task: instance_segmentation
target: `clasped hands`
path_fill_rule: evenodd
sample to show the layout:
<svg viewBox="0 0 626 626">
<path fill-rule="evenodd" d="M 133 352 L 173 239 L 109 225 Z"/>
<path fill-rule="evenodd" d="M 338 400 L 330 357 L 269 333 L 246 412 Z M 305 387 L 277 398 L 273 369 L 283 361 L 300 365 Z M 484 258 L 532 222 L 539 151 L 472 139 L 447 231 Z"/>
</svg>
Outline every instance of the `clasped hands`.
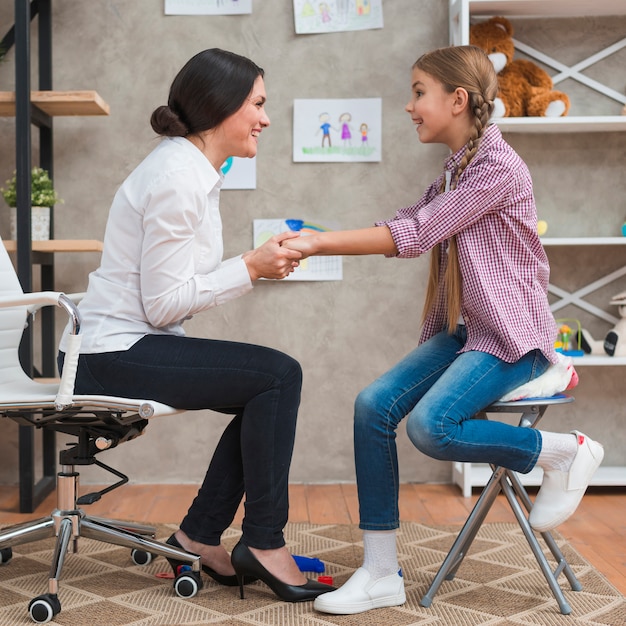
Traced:
<svg viewBox="0 0 626 626">
<path fill-rule="evenodd" d="M 247 266 L 252 281 L 262 278 L 273 279 L 283 279 L 295 270 L 299 265 L 299 261 L 307 256 L 305 246 L 300 246 L 300 239 L 305 241 L 306 237 L 300 237 L 300 232 L 288 231 L 273 236 L 261 246 L 243 254 L 242 257 Z"/>
</svg>

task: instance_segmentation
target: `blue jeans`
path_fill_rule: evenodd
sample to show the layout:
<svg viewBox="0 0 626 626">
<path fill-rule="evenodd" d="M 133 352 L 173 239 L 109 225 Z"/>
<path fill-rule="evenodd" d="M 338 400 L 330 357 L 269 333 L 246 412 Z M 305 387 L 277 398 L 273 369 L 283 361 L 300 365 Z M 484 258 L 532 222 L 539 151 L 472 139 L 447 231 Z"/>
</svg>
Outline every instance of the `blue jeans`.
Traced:
<svg viewBox="0 0 626 626">
<path fill-rule="evenodd" d="M 461 324 L 452 335 L 443 331 L 416 348 L 400 362 L 361 392 L 355 402 L 354 431 L 355 460 L 360 513 L 360 528 L 367 530 L 389 530 L 399 527 L 398 494 L 399 484 L 396 442 L 396 430 L 401 420 L 407 416 L 407 433 L 413 444 L 424 454 L 440 460 L 497 464 L 525 474 L 534 467 L 541 449 L 541 435 L 537 430 L 515 426 L 497 421 L 471 419 L 476 413 L 515 388 L 542 374 L 550 364 L 539 351 L 532 351 L 514 363 L 507 363 L 487 353 L 472 351 L 458 354 L 466 340 L 466 329 Z"/>
<path fill-rule="evenodd" d="M 223 532 L 231 524 L 245 491 L 245 516 L 242 527 L 244 543 L 256 548 L 269 549 L 285 546 L 283 530 L 288 518 L 288 478 L 293 449 L 303 373 L 298 362 L 280 351 L 249 344 L 165 335 L 147 335 L 126 351 L 80 355 L 76 383 L 76 393 L 148 398 L 181 409 L 210 409 L 234 416 L 219 440 L 202 485 L 180 527 L 192 539 L 208 545 L 218 545 Z M 185 433 L 184 418 L 177 417 L 182 437 L 194 435 Z M 204 462 L 203 459 L 185 459 L 185 463 Z M 59 366 L 62 370 L 63 355 L 59 354 Z"/>
</svg>

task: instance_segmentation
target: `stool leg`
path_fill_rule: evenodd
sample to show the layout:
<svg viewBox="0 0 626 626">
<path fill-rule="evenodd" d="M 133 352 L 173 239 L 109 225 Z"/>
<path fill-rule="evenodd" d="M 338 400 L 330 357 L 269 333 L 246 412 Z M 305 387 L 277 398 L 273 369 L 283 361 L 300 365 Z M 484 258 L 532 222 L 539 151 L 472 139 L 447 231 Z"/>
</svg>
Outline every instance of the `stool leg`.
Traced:
<svg viewBox="0 0 626 626">
<path fill-rule="evenodd" d="M 502 489 L 524 534 L 531 549 L 558 604 L 562 614 L 567 615 L 571 613 L 571 608 L 566 600 L 553 572 L 537 540 L 525 514 L 524 513 L 516 497 L 515 491 L 509 482 L 505 478 L 501 482 Z M 510 481 L 513 475 L 513 481 L 517 479 L 513 472 L 506 472 Z"/>
<path fill-rule="evenodd" d="M 463 527 L 426 593 L 420 600 L 420 605 L 426 608 L 430 606 L 435 595 L 444 579 L 450 580 L 454 577 L 478 531 L 501 489 L 500 478 L 505 470 L 501 468 L 497 468 L 492 475 L 477 501 Z"/>
<path fill-rule="evenodd" d="M 564 573 L 573 591 L 579 591 L 583 588 L 564 556 L 550 532 L 545 532 L 540 534 L 553 555 L 558 565 L 557 570 L 555 570 L 555 576 L 557 579 L 561 570 Z M 513 488 L 529 514 L 532 507 L 532 503 L 526 490 L 515 472 L 509 472 L 509 478 Z"/>
</svg>

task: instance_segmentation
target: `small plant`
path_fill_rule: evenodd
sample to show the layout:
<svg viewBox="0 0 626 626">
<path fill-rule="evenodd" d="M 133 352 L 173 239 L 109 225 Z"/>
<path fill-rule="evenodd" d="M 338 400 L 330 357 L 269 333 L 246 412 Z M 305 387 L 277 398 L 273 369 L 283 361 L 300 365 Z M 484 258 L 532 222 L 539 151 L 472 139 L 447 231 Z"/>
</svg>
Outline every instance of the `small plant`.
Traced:
<svg viewBox="0 0 626 626">
<path fill-rule="evenodd" d="M 63 202 L 58 196 L 47 171 L 39 167 L 33 167 L 31 174 L 31 206 L 46 207 L 51 207 L 57 203 Z M 0 190 L 5 200 L 10 207 L 15 207 L 17 203 L 17 191 L 16 193 L 17 179 L 15 171 L 13 177 L 5 183 L 7 187 Z"/>
</svg>

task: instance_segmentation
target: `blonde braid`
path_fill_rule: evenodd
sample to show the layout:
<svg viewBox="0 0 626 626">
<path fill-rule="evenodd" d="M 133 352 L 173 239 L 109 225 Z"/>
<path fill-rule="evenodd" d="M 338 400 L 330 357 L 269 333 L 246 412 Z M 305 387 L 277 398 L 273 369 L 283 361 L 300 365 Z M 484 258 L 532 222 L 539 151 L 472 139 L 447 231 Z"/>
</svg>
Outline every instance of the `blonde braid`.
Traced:
<svg viewBox="0 0 626 626">
<path fill-rule="evenodd" d="M 469 110 L 474 114 L 474 125 L 464 153 L 451 181 L 450 190 L 456 189 L 459 179 L 475 155 L 493 110 L 495 97 L 497 92 L 497 77 L 490 61 L 483 51 L 473 46 L 457 46 L 436 50 L 423 56 L 413 65 L 426 72 L 442 83 L 445 89 L 451 93 L 459 86 L 465 88 L 469 96 Z M 444 279 L 447 307 L 447 324 L 448 332 L 454 332 L 461 314 L 462 288 L 462 277 L 458 254 L 457 238 L 455 234 L 449 240 L 447 264 Z M 434 304 L 437 296 L 441 258 L 441 243 L 432 248 L 428 284 L 423 313 L 424 321 Z M 439 192 L 443 193 L 445 189 L 445 176 Z M 450 78 L 455 76 L 456 80 L 451 82 Z"/>
</svg>

